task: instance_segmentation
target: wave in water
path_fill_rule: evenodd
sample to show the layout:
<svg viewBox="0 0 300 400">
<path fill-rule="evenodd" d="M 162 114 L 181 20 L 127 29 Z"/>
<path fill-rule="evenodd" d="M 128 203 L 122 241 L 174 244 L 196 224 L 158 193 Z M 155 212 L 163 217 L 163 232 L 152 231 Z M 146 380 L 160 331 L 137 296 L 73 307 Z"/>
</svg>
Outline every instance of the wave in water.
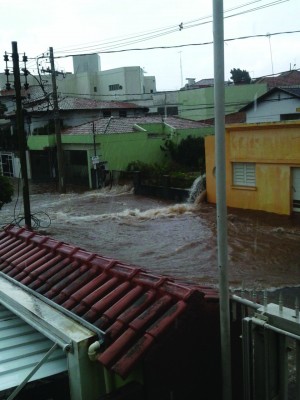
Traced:
<svg viewBox="0 0 300 400">
<path fill-rule="evenodd" d="M 79 223 L 83 221 L 87 222 L 91 221 L 114 220 L 139 220 L 141 221 L 152 220 L 160 218 L 170 218 L 175 217 L 180 215 L 191 214 L 196 210 L 196 206 L 189 204 L 176 204 L 167 207 L 155 208 L 143 211 L 137 208 L 133 209 L 126 209 L 122 211 L 118 212 L 114 212 L 99 214 L 75 215 L 70 214 L 69 209 L 67 212 L 61 211 L 54 212 L 52 218 L 58 220 L 67 220 L 71 222 L 77 222 Z"/>
</svg>

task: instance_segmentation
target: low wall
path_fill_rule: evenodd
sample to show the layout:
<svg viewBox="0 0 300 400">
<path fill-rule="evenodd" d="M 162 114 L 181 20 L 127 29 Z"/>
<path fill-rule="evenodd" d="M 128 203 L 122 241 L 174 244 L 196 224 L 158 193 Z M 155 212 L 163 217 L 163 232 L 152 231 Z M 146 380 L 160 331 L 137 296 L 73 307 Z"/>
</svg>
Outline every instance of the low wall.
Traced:
<svg viewBox="0 0 300 400">
<path fill-rule="evenodd" d="M 134 172 L 133 176 L 134 192 L 137 195 L 141 195 L 157 197 L 164 199 L 171 200 L 178 202 L 185 202 L 189 199 L 190 190 L 181 188 L 170 187 L 169 185 L 170 179 L 169 181 L 169 176 L 165 176 L 164 182 L 165 184 L 160 186 L 152 185 L 143 183 L 139 172 Z"/>
</svg>

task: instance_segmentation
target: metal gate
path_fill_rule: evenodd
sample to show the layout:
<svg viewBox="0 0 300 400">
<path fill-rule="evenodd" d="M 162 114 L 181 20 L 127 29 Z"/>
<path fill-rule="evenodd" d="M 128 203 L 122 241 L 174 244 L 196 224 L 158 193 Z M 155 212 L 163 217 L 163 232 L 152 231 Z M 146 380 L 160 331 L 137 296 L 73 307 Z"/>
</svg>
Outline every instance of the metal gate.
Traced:
<svg viewBox="0 0 300 400">
<path fill-rule="evenodd" d="M 13 153 L 0 153 L 0 162 L 1 166 L 0 170 L 2 171 L 3 176 L 12 177 L 14 176 L 13 159 Z"/>
</svg>

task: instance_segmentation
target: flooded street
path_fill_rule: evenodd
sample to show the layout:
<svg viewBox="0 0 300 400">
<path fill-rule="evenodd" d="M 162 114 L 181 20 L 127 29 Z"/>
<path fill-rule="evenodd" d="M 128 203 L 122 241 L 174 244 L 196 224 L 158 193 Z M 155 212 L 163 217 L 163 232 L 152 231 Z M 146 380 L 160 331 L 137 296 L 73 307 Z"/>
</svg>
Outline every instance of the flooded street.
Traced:
<svg viewBox="0 0 300 400">
<path fill-rule="evenodd" d="M 149 271 L 200 284 L 218 285 L 216 230 L 216 210 L 214 205 L 203 203 L 199 205 L 191 204 L 175 204 L 157 199 L 135 196 L 128 186 L 118 186 L 113 188 L 77 193 L 73 191 L 63 195 L 51 190 L 47 191 L 44 187 L 32 187 L 30 196 L 31 212 L 36 217 L 36 223 L 40 225 L 37 230 L 46 235 L 81 248 L 136 265 Z M 229 279 L 230 287 L 237 289 L 243 286 L 247 289 L 279 288 L 289 286 L 300 286 L 300 223 L 298 219 L 263 213 L 240 210 L 228 210 Z M 23 202 L 15 197 L 13 202 L 4 206 L 0 213 L 2 226 L 11 222 L 19 213 L 23 214 Z"/>
</svg>

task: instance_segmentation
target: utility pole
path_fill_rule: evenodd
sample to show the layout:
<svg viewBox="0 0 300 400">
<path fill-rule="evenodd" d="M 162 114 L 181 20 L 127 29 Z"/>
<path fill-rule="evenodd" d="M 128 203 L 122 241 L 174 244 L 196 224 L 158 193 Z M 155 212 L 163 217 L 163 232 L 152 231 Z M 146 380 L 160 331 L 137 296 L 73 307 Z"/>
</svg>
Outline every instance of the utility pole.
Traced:
<svg viewBox="0 0 300 400">
<path fill-rule="evenodd" d="M 25 224 L 28 229 L 31 229 L 31 214 L 30 210 L 29 189 L 27 168 L 26 153 L 26 149 L 27 145 L 26 141 L 26 137 L 24 129 L 24 118 L 22 106 L 21 91 L 21 82 L 20 75 L 19 58 L 17 44 L 17 42 L 12 42 L 12 56 L 13 64 L 14 84 L 16 99 L 16 123 L 18 139 L 22 179 L 23 193 L 24 212 Z"/>
<path fill-rule="evenodd" d="M 65 193 L 66 191 L 64 172 L 64 167 L 63 154 L 61 136 L 61 131 L 59 113 L 58 100 L 56 80 L 56 74 L 54 62 L 54 56 L 53 49 L 51 46 L 49 50 L 50 52 L 50 62 L 51 68 L 52 84 L 53 92 L 54 114 L 55 132 L 56 138 L 57 152 L 58 174 L 59 193 Z"/>
<path fill-rule="evenodd" d="M 228 254 L 227 231 L 226 179 L 226 149 L 225 126 L 225 110 L 224 65 L 224 33 L 223 0 L 213 0 L 213 23 L 214 45 L 214 93 L 215 111 L 216 171 L 217 217 L 218 268 L 219 270 L 220 311 L 221 345 L 222 369 L 222 384 L 223 400 L 232 400 L 231 355 L 230 330 L 230 309 L 228 279 Z"/>
</svg>

